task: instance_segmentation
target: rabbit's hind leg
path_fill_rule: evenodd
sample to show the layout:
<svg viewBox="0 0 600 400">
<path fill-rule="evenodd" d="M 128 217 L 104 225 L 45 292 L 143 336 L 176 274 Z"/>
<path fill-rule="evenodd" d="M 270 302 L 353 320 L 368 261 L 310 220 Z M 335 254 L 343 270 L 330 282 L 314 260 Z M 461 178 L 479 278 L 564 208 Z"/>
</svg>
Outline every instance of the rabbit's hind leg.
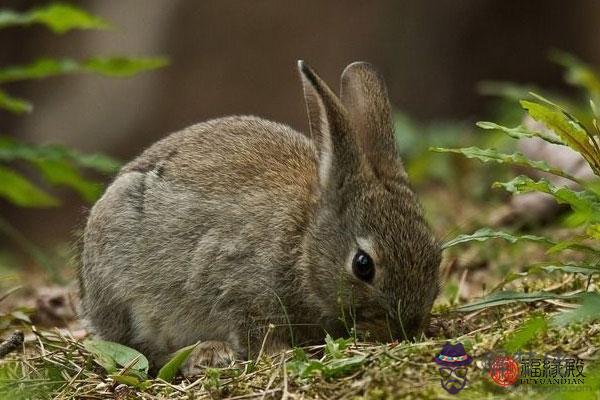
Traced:
<svg viewBox="0 0 600 400">
<path fill-rule="evenodd" d="M 194 349 L 186 361 L 180 369 L 182 374 L 186 377 L 191 377 L 199 375 L 205 367 L 226 367 L 232 364 L 235 360 L 235 354 L 231 347 L 227 342 L 217 341 L 205 341 L 198 344 Z"/>
<path fill-rule="evenodd" d="M 124 304 L 116 302 L 104 303 L 87 307 L 86 320 L 89 324 L 90 329 L 94 335 L 104 340 L 126 344 L 130 342 L 132 338 L 132 332 L 130 308 Z"/>
</svg>

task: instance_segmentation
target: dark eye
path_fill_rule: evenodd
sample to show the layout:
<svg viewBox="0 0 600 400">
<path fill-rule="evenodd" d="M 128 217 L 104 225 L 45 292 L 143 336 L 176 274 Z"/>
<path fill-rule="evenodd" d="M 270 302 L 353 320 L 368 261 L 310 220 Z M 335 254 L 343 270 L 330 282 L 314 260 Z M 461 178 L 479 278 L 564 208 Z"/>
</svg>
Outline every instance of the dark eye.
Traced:
<svg viewBox="0 0 600 400">
<path fill-rule="evenodd" d="M 352 264 L 352 268 L 355 275 L 360 279 L 366 282 L 370 282 L 373 278 L 375 273 L 375 269 L 373 260 L 366 252 L 362 250 L 358 250 L 353 259 Z"/>
</svg>

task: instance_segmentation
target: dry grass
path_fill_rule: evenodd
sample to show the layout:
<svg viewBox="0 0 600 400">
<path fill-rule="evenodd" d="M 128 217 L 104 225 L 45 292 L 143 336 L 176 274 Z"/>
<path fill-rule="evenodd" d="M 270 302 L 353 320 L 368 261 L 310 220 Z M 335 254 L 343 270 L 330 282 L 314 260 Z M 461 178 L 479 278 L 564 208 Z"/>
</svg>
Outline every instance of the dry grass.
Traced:
<svg viewBox="0 0 600 400">
<path fill-rule="evenodd" d="M 81 343 L 66 330 L 38 330 L 34 326 L 20 325 L 28 331 L 23 351 L 13 353 L 3 360 L 0 375 L 0 398 L 13 399 L 45 398 L 66 399 L 74 398 L 89 399 L 215 399 L 219 398 L 246 399 L 285 398 L 289 399 L 404 398 L 456 398 L 440 388 L 438 372 L 432 359 L 450 335 L 453 340 L 461 341 L 475 360 L 469 371 L 469 386 L 460 394 L 461 398 L 477 398 L 501 396 L 520 398 L 528 391 L 531 398 L 546 398 L 550 393 L 524 385 L 506 389 L 496 386 L 488 376 L 483 358 L 487 352 L 500 350 L 503 344 L 521 325 L 525 317 L 535 312 L 548 314 L 556 311 L 565 304 L 548 301 L 533 304 L 508 306 L 477 311 L 466 315 L 448 314 L 434 320 L 438 336 L 415 343 L 406 342 L 387 344 L 351 343 L 343 352 L 342 359 L 358 356 L 364 357 L 364 362 L 356 369 L 336 378 L 328 379 L 320 374 L 303 379 L 289 369 L 297 355 L 292 351 L 261 358 L 259 362 L 241 362 L 226 369 L 209 369 L 195 380 L 177 379 L 171 383 L 156 379 L 145 381 L 139 388 L 121 383 L 119 377 L 107 375 Z M 598 357 L 596 349 L 600 348 L 600 322 L 560 329 L 551 329 L 532 340 L 528 347 L 538 353 L 559 351 L 580 357 L 589 365 Z M 305 348 L 305 353 L 314 360 L 327 360 L 323 345 Z M 128 373 L 125 367 L 120 373 Z M 593 376 L 588 382 L 593 385 Z"/>
</svg>

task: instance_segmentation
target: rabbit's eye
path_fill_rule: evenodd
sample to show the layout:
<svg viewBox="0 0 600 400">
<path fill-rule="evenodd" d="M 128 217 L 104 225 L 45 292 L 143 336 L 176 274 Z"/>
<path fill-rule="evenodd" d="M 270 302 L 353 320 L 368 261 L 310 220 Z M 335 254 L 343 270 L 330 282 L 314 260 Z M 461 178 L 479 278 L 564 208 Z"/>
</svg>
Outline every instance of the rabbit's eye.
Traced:
<svg viewBox="0 0 600 400">
<path fill-rule="evenodd" d="M 358 250 L 353 259 L 352 266 L 353 271 L 356 276 L 360 279 L 366 282 L 370 282 L 373 278 L 375 273 L 375 269 L 373 260 L 366 252 L 362 250 Z"/>
</svg>

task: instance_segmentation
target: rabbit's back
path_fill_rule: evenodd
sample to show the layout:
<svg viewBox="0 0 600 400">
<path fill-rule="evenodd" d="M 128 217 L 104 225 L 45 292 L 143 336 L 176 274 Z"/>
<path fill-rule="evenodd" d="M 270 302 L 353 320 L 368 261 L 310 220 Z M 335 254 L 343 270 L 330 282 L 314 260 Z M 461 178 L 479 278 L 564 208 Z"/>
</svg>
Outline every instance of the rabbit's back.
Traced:
<svg viewBox="0 0 600 400">
<path fill-rule="evenodd" d="M 271 313 L 275 296 L 268 290 L 276 290 L 283 297 L 292 283 L 283 278 L 294 263 L 315 196 L 313 192 L 318 179 L 316 153 L 310 140 L 287 126 L 252 117 L 232 117 L 205 122 L 173 134 L 158 142 L 126 166 L 92 210 L 85 233 L 81 283 L 84 310 L 94 330 L 106 339 L 127 343 L 150 354 L 157 349 L 167 352 L 199 340 L 219 339 L 237 342 L 229 334 L 251 318 L 260 319 Z"/>
<path fill-rule="evenodd" d="M 304 135 L 295 131 L 288 126 L 256 117 L 239 116 L 217 119 L 194 125 L 165 138 L 149 148 L 141 155 L 123 168 L 120 175 L 133 171 L 154 172 L 173 184 L 184 184 L 188 189 L 206 191 L 207 187 L 218 192 L 242 191 L 247 188 L 277 189 L 286 186 L 283 195 L 299 183 L 311 184 L 316 175 L 316 152 L 310 140 Z"/>
</svg>

